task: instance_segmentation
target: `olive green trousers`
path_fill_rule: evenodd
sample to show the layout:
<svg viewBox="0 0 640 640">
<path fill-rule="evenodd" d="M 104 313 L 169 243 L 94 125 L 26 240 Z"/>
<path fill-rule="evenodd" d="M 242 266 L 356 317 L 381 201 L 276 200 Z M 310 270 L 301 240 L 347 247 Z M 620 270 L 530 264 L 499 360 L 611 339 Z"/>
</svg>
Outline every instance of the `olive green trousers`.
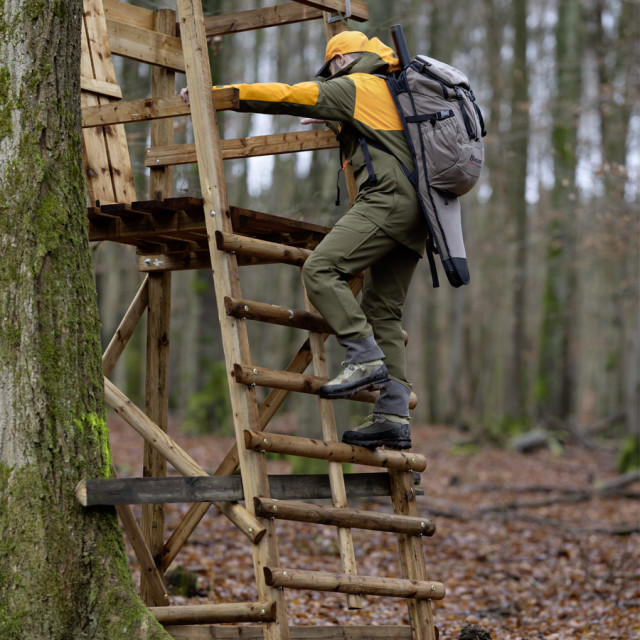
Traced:
<svg viewBox="0 0 640 640">
<path fill-rule="evenodd" d="M 409 286 L 420 256 L 416 252 L 397 242 L 362 214 L 353 210 L 344 215 L 304 263 L 303 276 L 309 299 L 327 321 L 340 341 L 361 340 L 373 335 L 385 358 L 385 363 L 391 378 L 410 388 L 406 373 L 406 354 L 402 331 L 402 313 Z M 348 285 L 348 280 L 364 271 L 365 276 L 361 302 L 357 301 Z"/>
</svg>

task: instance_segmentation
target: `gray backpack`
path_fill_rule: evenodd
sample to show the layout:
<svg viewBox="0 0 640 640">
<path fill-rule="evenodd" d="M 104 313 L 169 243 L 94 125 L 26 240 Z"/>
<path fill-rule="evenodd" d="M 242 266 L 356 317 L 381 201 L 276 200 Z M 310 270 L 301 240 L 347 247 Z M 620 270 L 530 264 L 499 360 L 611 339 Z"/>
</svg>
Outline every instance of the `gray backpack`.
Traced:
<svg viewBox="0 0 640 640">
<path fill-rule="evenodd" d="M 403 125 L 407 141 L 414 158 L 415 168 L 413 172 L 406 171 L 419 196 L 420 203 L 428 224 L 430 236 L 427 242 L 427 250 L 434 286 L 439 286 L 433 253 L 438 253 L 450 284 L 456 288 L 470 281 L 463 236 L 459 197 L 467 193 L 478 181 L 484 161 L 484 150 L 482 140 L 486 133 L 482 116 L 466 76 L 456 68 L 426 56 L 418 55 L 404 69 L 387 75 L 387 83 L 396 103 Z"/>
</svg>

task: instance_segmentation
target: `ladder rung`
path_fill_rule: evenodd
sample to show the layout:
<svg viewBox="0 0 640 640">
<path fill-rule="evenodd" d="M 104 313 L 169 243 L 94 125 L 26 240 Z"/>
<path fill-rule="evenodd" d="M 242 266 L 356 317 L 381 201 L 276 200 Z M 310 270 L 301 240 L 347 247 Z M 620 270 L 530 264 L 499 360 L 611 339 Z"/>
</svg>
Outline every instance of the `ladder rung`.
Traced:
<svg viewBox="0 0 640 640">
<path fill-rule="evenodd" d="M 444 585 L 438 582 L 388 578 L 292 569 L 285 569 L 274 567 L 264 567 L 266 584 L 275 587 L 295 588 L 346 593 L 412 598 L 422 600 L 439 600 L 445 597 L 446 590 Z"/>
<path fill-rule="evenodd" d="M 217 231 L 216 234 L 217 249 L 227 252 L 274 262 L 289 264 L 296 266 L 302 266 L 312 251 L 303 248 L 295 247 L 291 247 L 286 245 L 229 233 L 225 233 Z"/>
<path fill-rule="evenodd" d="M 155 607 L 149 607 L 150 611 L 160 623 L 172 625 L 189 624 L 206 624 L 226 622 L 258 622 L 273 621 L 275 617 L 275 603 L 270 601 L 249 603 L 229 603 Z"/>
<path fill-rule="evenodd" d="M 427 466 L 426 458 L 420 454 L 397 451 L 377 449 L 372 451 L 365 448 L 341 443 L 332 443 L 320 440 L 265 432 L 256 432 L 245 429 L 244 434 L 246 447 L 253 450 L 274 452 L 338 462 L 346 462 L 406 471 L 408 470 L 422 472 Z"/>
<path fill-rule="evenodd" d="M 242 299 L 225 297 L 225 310 L 227 314 L 234 317 L 259 321 L 322 333 L 332 333 L 331 329 L 320 313 L 283 307 L 275 305 Z"/>
<path fill-rule="evenodd" d="M 415 517 L 366 511 L 350 508 L 328 507 L 310 503 L 287 501 L 266 498 L 254 497 L 255 514 L 258 516 L 318 524 L 325 524 L 334 526 L 400 533 L 410 535 L 421 535 L 432 536 L 435 532 L 435 524 L 428 519 Z"/>
<path fill-rule="evenodd" d="M 316 394 L 322 385 L 327 382 L 329 378 L 313 376 L 304 374 L 277 370 L 251 365 L 244 365 L 236 363 L 234 367 L 234 375 L 236 382 L 250 385 L 254 384 L 261 386 L 274 388 L 303 393 Z M 380 392 L 375 391 L 362 391 L 348 398 L 356 401 L 374 403 Z M 415 393 L 411 392 L 409 407 L 414 408 L 418 402 Z"/>
</svg>

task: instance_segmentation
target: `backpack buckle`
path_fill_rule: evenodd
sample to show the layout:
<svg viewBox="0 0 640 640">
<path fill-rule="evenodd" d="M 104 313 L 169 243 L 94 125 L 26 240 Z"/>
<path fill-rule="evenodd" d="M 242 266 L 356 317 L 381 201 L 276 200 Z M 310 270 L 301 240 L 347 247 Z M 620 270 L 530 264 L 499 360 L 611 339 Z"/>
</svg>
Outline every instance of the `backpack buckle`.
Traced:
<svg viewBox="0 0 640 640">
<path fill-rule="evenodd" d="M 345 13 L 341 14 L 338 10 L 335 15 L 329 14 L 327 21 L 329 24 L 341 21 L 350 18 L 352 14 L 351 11 L 351 7 L 350 0 L 345 0 Z"/>
</svg>

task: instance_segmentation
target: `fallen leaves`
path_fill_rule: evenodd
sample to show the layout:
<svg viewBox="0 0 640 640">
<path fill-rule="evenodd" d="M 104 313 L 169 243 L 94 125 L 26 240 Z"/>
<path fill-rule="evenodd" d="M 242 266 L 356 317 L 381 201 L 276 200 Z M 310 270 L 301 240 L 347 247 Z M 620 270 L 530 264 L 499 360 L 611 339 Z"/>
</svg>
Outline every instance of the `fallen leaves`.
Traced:
<svg viewBox="0 0 640 640">
<path fill-rule="evenodd" d="M 640 506 L 637 483 L 618 496 L 602 496 L 590 489 L 615 475 L 615 460 L 609 453 L 569 447 L 560 455 L 544 450 L 526 456 L 510 451 L 487 448 L 472 456 L 452 455 L 458 434 L 449 428 L 412 427 L 414 449 L 426 455 L 430 464 L 421 479 L 426 494 L 418 498 L 420 513 L 436 522 L 436 534 L 423 542 L 429 578 L 446 584 L 447 598 L 434 603 L 434 618 L 444 640 L 457 638 L 463 626 L 476 624 L 488 630 L 495 640 L 630 640 L 640 638 Z M 211 508 L 173 564 L 185 566 L 199 577 L 200 596 L 172 596 L 172 605 L 257 600 L 250 542 Z M 409 624 L 405 600 L 363 597 L 364 609 L 348 611 L 345 595 L 291 590 L 287 594 L 289 623 L 295 625 Z M 342 571 L 334 527 L 277 521 L 276 527 L 282 567 Z M 393 534 L 353 530 L 358 571 L 365 575 L 397 577 L 401 575 L 396 541 Z M 112 445 L 115 463 L 131 475 L 141 475 L 141 444 L 133 432 L 112 420 Z M 173 433 L 177 441 L 205 468 L 213 470 L 232 442 L 208 437 L 186 437 Z M 190 505 L 166 505 L 166 538 L 176 526 Z M 388 500 L 378 499 L 359 502 L 363 509 L 391 512 Z M 273 472 L 288 473 L 285 461 L 271 463 Z M 128 546 L 134 579 L 139 579 L 137 564 Z M 616 531 L 635 531 L 624 535 L 612 535 Z"/>
</svg>

